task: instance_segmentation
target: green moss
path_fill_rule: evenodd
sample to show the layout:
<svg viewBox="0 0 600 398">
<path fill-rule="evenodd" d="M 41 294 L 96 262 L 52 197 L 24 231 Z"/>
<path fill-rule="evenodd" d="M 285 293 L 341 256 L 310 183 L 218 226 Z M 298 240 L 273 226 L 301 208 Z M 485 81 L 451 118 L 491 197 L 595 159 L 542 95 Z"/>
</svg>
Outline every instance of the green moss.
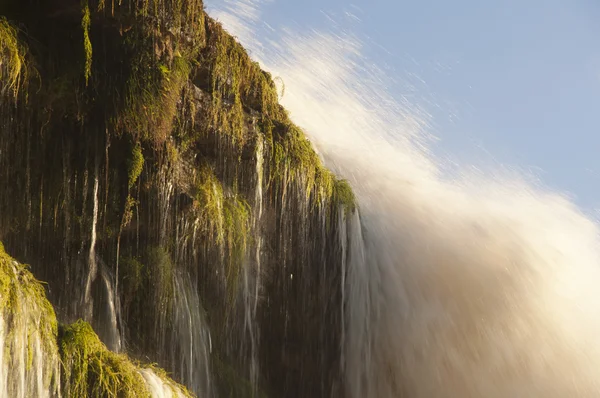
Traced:
<svg viewBox="0 0 600 398">
<path fill-rule="evenodd" d="M 244 48 L 217 23 L 209 19 L 207 23 L 207 52 L 203 61 L 208 63 L 210 78 L 210 90 L 212 94 L 212 103 L 209 113 L 209 128 L 215 132 L 229 136 L 241 147 L 249 140 L 246 124 L 247 115 L 246 107 L 261 112 L 260 124 L 266 147 L 270 149 L 270 174 L 268 183 L 283 186 L 292 183 L 302 187 L 307 199 L 312 199 L 313 205 L 323 205 L 333 199 L 344 204 L 348 204 L 347 209 L 354 209 L 351 191 L 344 189 L 347 185 L 339 185 L 334 175 L 325 168 L 303 131 L 291 122 L 286 111 L 279 105 L 276 87 L 270 75 L 260 69 L 259 65 L 251 60 Z"/>
<path fill-rule="evenodd" d="M 239 196 L 235 196 L 226 198 L 223 210 L 225 237 L 226 242 L 229 252 L 227 258 L 227 264 L 226 275 L 230 306 L 233 306 L 236 298 L 240 275 L 244 263 L 244 258 L 248 244 L 250 228 L 250 208 L 247 202 Z"/>
<path fill-rule="evenodd" d="M 243 47 L 216 22 L 208 18 L 207 23 L 207 52 L 204 56 L 204 60 L 209 62 L 210 86 L 213 101 L 210 113 L 210 128 L 232 137 L 236 143 L 243 145 L 247 139 L 244 127 L 245 121 L 244 106 L 260 111 L 263 118 L 280 118 L 281 110 L 278 101 L 276 88 L 269 74 L 262 71 L 258 63 L 252 61 Z"/>
<path fill-rule="evenodd" d="M 211 167 L 205 164 L 199 168 L 196 180 L 196 195 L 194 204 L 198 212 L 198 218 L 203 220 L 207 230 L 217 244 L 226 246 L 239 257 L 238 252 L 245 250 L 249 229 L 250 212 L 248 203 L 239 195 L 235 194 L 225 196 L 223 186 L 214 173 Z"/>
<path fill-rule="evenodd" d="M 62 366 L 61 395 L 69 397 L 150 397 L 145 381 L 139 372 L 143 367 L 126 356 L 109 351 L 100 340 L 88 323 L 80 320 L 71 325 L 58 328 L 55 313 L 50 303 L 46 298 L 45 291 L 41 283 L 35 279 L 25 266 L 18 263 L 5 252 L 3 246 L 0 242 L 0 315 L 5 322 L 6 332 L 4 351 L 4 357 L 10 369 L 19 369 L 16 361 L 20 360 L 22 339 L 18 338 L 25 333 L 27 354 L 25 366 L 28 370 L 33 364 L 38 338 L 45 356 L 43 364 L 47 367 L 44 382 L 48 390 L 58 392 L 58 374 L 54 373 L 60 355 Z M 185 397 L 193 397 L 186 389 L 169 378 L 165 372 L 151 365 L 152 371 L 174 390 L 180 391 Z M 139 261 L 123 261 L 128 276 L 132 276 L 131 280 L 136 284 L 143 269 Z M 159 260 L 163 266 L 165 260 Z"/>
<path fill-rule="evenodd" d="M 64 391 L 67 396 L 76 397 L 90 396 L 95 397 L 151 397 L 142 377 L 137 370 L 136 366 L 125 356 L 110 352 L 99 339 L 89 324 L 80 320 L 71 325 L 63 327 L 60 334 L 60 349 L 62 358 L 64 375 Z"/>
<path fill-rule="evenodd" d="M 87 0 L 81 0 L 82 12 L 82 16 L 81 25 L 83 33 L 84 55 L 85 53 L 84 66 L 84 73 L 86 84 L 87 85 L 91 75 L 92 61 L 92 46 L 90 38 L 91 19 L 89 6 Z"/>
<path fill-rule="evenodd" d="M 132 63 L 130 77 L 127 84 L 124 109 L 120 114 L 117 120 L 117 125 L 123 130 L 133 135 L 135 139 L 151 141 L 156 147 L 161 146 L 172 132 L 173 128 L 173 123 L 183 88 L 188 79 L 190 71 L 190 63 L 180 55 L 175 56 L 170 67 L 165 64 L 158 63 L 151 51 L 147 50 L 141 52 Z"/>
<path fill-rule="evenodd" d="M 347 180 L 336 180 L 334 185 L 333 194 L 333 199 L 336 204 L 343 207 L 347 213 L 350 212 L 354 212 L 356 208 L 356 199 L 354 193 Z"/>
<path fill-rule="evenodd" d="M 203 221 L 206 231 L 217 245 L 223 245 L 225 241 L 223 211 L 225 198 L 224 198 L 223 187 L 208 164 L 204 165 L 199 168 L 196 180 L 196 192 L 194 205 L 197 210 L 199 219 Z"/>
<path fill-rule="evenodd" d="M 210 166 L 204 165 L 198 170 L 196 186 L 196 196 L 194 204 L 197 217 L 203 227 L 211 242 L 222 247 L 225 256 L 227 285 L 230 296 L 230 304 L 234 300 L 241 268 L 249 241 L 250 231 L 250 207 L 246 200 L 238 194 L 225 195 L 223 187 Z"/>
<path fill-rule="evenodd" d="M 0 242 L 0 311 L 4 311 L 5 315 L 16 316 L 27 307 L 35 311 L 39 311 L 39 317 L 35 317 L 37 321 L 41 322 L 39 330 L 45 340 L 55 339 L 57 328 L 57 323 L 53 307 L 46 298 L 45 291 L 42 283 L 33 276 L 26 265 L 20 264 L 6 253 L 2 244 Z"/>
<path fill-rule="evenodd" d="M 47 389 L 52 390 L 57 389 L 58 374 L 55 374 L 55 365 L 58 359 L 58 352 L 56 347 L 57 325 L 55 313 L 50 303 L 46 298 L 45 291 L 42 285 L 29 271 L 25 265 L 20 264 L 6 254 L 2 245 L 0 243 L 0 317 L 3 321 L 6 334 L 2 348 L 9 371 L 19 369 L 23 360 L 22 353 L 26 350 L 25 366 L 27 370 L 31 369 L 37 348 L 38 340 L 44 357 L 44 378 L 43 382 Z M 26 334 L 26 342 L 21 338 Z M 9 388 L 8 393 L 15 392 Z"/>
<path fill-rule="evenodd" d="M 26 48 L 18 41 L 18 31 L 4 17 L 0 16 L 0 95 L 9 95 L 16 98 L 17 94 L 27 81 L 28 69 L 26 65 Z"/>
<path fill-rule="evenodd" d="M 137 181 L 143 170 L 144 162 L 144 157 L 142 151 L 141 145 L 138 143 L 132 147 L 131 157 L 128 160 L 128 188 L 130 189 L 134 186 Z"/>
</svg>

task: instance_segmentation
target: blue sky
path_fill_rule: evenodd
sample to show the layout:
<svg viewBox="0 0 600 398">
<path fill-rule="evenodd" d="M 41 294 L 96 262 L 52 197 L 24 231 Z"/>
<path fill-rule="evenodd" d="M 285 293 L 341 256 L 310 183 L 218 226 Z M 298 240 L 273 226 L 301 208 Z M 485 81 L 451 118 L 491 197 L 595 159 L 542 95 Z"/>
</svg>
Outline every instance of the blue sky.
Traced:
<svg viewBox="0 0 600 398">
<path fill-rule="evenodd" d="M 590 209 L 600 206 L 600 105 L 600 23 L 600 3 L 588 1 L 531 0 L 527 1 L 507 0 L 500 2 L 476 0 L 369 1 L 313 0 L 298 2 L 278 0 L 262 6 L 260 19 L 272 26 L 292 26 L 302 29 L 328 30 L 334 23 L 357 36 L 363 43 L 362 53 L 397 83 L 388 85 L 393 96 L 408 98 L 431 115 L 430 132 L 441 139 L 433 147 L 437 154 L 476 164 L 493 158 L 494 162 L 532 172 L 540 177 L 543 183 L 554 190 L 568 193 L 579 206 Z"/>
</svg>

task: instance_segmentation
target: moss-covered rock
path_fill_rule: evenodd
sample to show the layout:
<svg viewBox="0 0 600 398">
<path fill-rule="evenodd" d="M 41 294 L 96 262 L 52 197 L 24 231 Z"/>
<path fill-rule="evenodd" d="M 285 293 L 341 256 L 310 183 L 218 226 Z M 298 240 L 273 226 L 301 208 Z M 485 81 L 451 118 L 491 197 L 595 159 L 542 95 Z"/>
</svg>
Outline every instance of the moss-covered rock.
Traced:
<svg viewBox="0 0 600 398">
<path fill-rule="evenodd" d="M 151 390 L 143 376 L 143 372 L 150 372 L 160 379 L 163 386 L 186 397 L 193 397 L 186 389 L 169 378 L 165 372 L 157 367 L 134 362 L 125 355 L 113 353 L 106 348 L 88 323 L 80 320 L 71 325 L 58 327 L 54 310 L 46 297 L 43 285 L 32 276 L 25 266 L 20 264 L 8 255 L 0 242 L 0 343 L 0 354 L 3 379 L 0 388 L 1 396 L 39 396 L 47 394 L 74 397 L 151 397 Z M 61 363 L 62 372 L 58 371 Z"/>
<path fill-rule="evenodd" d="M 110 352 L 101 342 L 88 323 L 78 320 L 74 324 L 60 328 L 59 343 L 64 372 L 64 390 L 67 396 L 78 397 L 90 396 L 95 397 L 151 397 L 141 375 L 134 364 L 125 356 Z"/>
<path fill-rule="evenodd" d="M 57 392 L 59 376 L 58 371 L 58 351 L 56 345 L 57 323 L 53 307 L 46 298 L 44 288 L 40 282 L 36 280 L 26 266 L 18 263 L 5 252 L 0 242 L 0 363 L 2 379 L 0 379 L 0 396 L 30 396 L 37 392 L 44 391 Z"/>
</svg>

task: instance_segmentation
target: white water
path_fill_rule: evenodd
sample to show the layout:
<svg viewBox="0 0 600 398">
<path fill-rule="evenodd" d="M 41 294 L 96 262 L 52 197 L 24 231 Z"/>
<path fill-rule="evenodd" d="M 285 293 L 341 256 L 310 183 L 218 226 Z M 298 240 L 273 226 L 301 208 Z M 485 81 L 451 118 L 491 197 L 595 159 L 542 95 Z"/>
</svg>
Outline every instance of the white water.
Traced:
<svg viewBox="0 0 600 398">
<path fill-rule="evenodd" d="M 264 40 L 255 31 L 260 15 L 257 1 L 228 1 L 215 5 L 212 14 L 220 18 L 264 66 L 285 81 L 284 104 L 317 145 L 330 166 L 353 183 L 362 212 L 352 220 L 348 233 L 351 242 L 344 295 L 346 300 L 345 363 L 348 393 L 354 398 L 521 397 L 600 397 L 600 289 L 600 243 L 598 226 L 562 197 L 546 192 L 517 176 L 483 175 L 464 167 L 453 181 L 441 177 L 445 166 L 429 154 L 426 147 L 427 117 L 408 102 L 388 97 L 380 75 L 368 66 L 360 54 L 360 43 L 349 35 L 278 30 L 274 41 Z"/>
<path fill-rule="evenodd" d="M 174 350 L 178 347 L 182 356 L 174 359 L 175 368 L 179 373 L 183 383 L 189 387 L 199 397 L 212 397 L 214 393 L 214 386 L 212 385 L 210 371 L 211 337 L 205 317 L 205 311 L 201 304 L 197 287 L 191 281 L 189 276 L 177 273 L 174 278 L 173 316 L 171 328 L 173 328 L 173 339 L 165 348 L 169 350 Z"/>
<path fill-rule="evenodd" d="M 89 253 L 88 258 L 88 265 L 89 269 L 86 281 L 85 290 L 83 300 L 84 310 L 85 316 L 88 321 L 92 319 L 93 315 L 93 308 L 92 285 L 97 276 L 97 272 L 98 270 L 95 249 L 97 234 L 96 227 L 97 229 L 98 211 L 98 191 L 99 187 L 98 172 L 98 166 L 96 165 L 95 171 L 93 193 L 93 213 L 92 224 Z M 84 190 L 88 188 L 85 183 Z"/>
<path fill-rule="evenodd" d="M 152 398 L 185 398 L 185 396 L 181 390 L 175 386 L 171 384 L 166 382 L 153 371 L 150 369 L 141 369 L 139 372 L 142 376 L 150 393 Z"/>
</svg>

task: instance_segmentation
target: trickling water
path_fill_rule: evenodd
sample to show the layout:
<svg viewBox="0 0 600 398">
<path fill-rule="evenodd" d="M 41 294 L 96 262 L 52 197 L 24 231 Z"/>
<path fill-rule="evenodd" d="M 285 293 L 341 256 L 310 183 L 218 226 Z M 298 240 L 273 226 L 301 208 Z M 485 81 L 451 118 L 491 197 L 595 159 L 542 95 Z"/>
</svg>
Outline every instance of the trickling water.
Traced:
<svg viewBox="0 0 600 398">
<path fill-rule="evenodd" d="M 90 244 L 88 260 L 88 271 L 83 301 L 85 314 L 87 320 L 91 320 L 93 316 L 92 284 L 96 278 L 97 274 L 97 263 L 95 250 L 97 233 L 96 231 L 98 216 L 98 191 L 99 187 L 98 168 L 96 165 L 93 190 L 93 212 L 92 225 L 90 239 Z"/>
<path fill-rule="evenodd" d="M 100 319 L 100 322 L 94 322 L 99 325 L 96 329 L 106 346 L 112 351 L 119 352 L 121 349 L 121 338 L 118 327 L 118 300 L 113 289 L 113 283 L 107 272 L 106 267 L 103 266 L 100 273 L 103 286 L 105 290 L 105 316 L 96 315 L 95 319 Z"/>
<path fill-rule="evenodd" d="M 200 397 L 211 398 L 214 394 L 210 369 L 211 337 L 205 318 L 205 310 L 202 308 L 198 294 L 198 290 L 187 275 L 178 274 L 174 278 L 173 322 L 171 326 L 174 332 L 170 344 L 165 348 L 173 352 L 176 369 L 182 378 L 182 382 Z"/>
<path fill-rule="evenodd" d="M 121 339 L 117 324 L 118 312 L 118 299 L 113 290 L 113 282 L 108 276 L 105 266 L 102 264 L 99 271 L 99 261 L 95 251 L 97 235 L 97 226 L 99 206 L 99 200 L 98 193 L 99 189 L 98 166 L 96 164 L 93 189 L 93 202 L 92 225 L 90 237 L 90 245 L 88 261 L 89 267 L 86 280 L 83 301 L 83 311 L 84 317 L 87 321 L 97 325 L 97 329 L 107 347 L 112 351 L 119 352 L 121 348 Z M 101 283 L 105 291 L 103 295 L 104 300 L 100 303 L 94 303 L 93 285 L 98 275 L 100 270 Z M 104 304 L 106 308 L 100 308 Z M 99 307 L 100 313 L 97 312 Z"/>
<path fill-rule="evenodd" d="M 244 298 L 244 329 L 250 345 L 250 357 L 249 361 L 250 375 L 250 380 L 255 389 L 258 384 L 258 377 L 259 373 L 258 364 L 258 339 L 257 308 L 259 300 L 260 287 L 262 236 L 261 229 L 261 222 L 263 207 L 262 201 L 263 177 L 264 148 L 262 138 L 258 137 L 256 147 L 256 180 L 254 204 L 255 210 L 253 220 L 253 229 L 255 238 L 254 269 L 248 263 L 243 268 L 244 290 L 243 294 Z"/>
</svg>

